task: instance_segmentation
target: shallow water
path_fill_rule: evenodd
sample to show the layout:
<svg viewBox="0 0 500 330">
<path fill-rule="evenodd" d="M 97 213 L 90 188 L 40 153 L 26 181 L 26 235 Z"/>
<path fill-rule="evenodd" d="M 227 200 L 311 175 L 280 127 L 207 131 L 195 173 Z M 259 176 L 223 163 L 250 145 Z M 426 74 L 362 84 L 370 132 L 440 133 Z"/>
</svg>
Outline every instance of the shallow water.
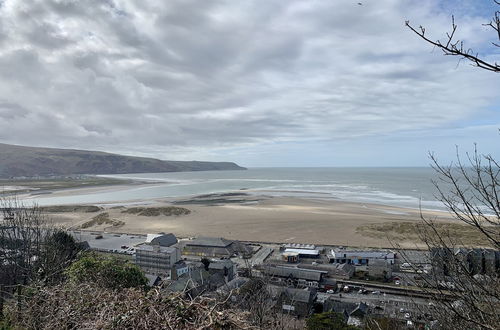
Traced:
<svg viewBox="0 0 500 330">
<path fill-rule="evenodd" d="M 420 201 L 424 209 L 443 209 L 442 204 L 434 198 L 436 190 L 431 181 L 435 176 L 435 172 L 430 168 L 254 168 L 244 171 L 212 171 L 165 173 L 150 173 L 111 175 L 106 177 L 142 180 L 154 182 L 159 184 L 144 186 L 131 186 L 123 190 L 87 193 L 59 197 L 47 195 L 43 196 L 34 196 L 30 199 L 37 202 L 41 205 L 81 203 L 106 203 L 114 201 L 122 201 L 143 200 L 184 196 L 240 190 L 253 194 L 329 199 L 382 204 L 403 207 L 418 208 Z"/>
</svg>

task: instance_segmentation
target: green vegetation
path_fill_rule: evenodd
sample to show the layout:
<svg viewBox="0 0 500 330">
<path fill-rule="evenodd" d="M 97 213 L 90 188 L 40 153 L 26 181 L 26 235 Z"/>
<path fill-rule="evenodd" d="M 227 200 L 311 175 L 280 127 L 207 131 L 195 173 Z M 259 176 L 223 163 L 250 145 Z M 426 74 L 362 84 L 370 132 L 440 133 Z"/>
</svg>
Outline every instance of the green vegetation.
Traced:
<svg viewBox="0 0 500 330">
<path fill-rule="evenodd" d="M 60 213 L 73 212 L 92 213 L 101 211 L 104 208 L 93 205 L 61 205 L 57 206 L 47 206 L 41 207 L 42 212 L 53 213 Z"/>
<path fill-rule="evenodd" d="M 73 236 L 62 230 L 57 230 L 45 240 L 43 251 L 39 259 L 40 263 L 40 267 L 37 272 L 40 278 L 44 279 L 46 283 L 50 283 L 52 284 L 61 282 L 64 278 L 64 269 L 76 259 L 81 250 L 81 245 L 76 242 Z"/>
<path fill-rule="evenodd" d="M 111 257 L 106 257 L 93 253 L 87 253 L 69 267 L 66 271 L 69 281 L 73 283 L 92 283 L 101 287 L 113 289 L 128 288 L 141 288 L 146 286 L 148 282 L 144 274 L 139 267 L 122 259 Z"/>
<path fill-rule="evenodd" d="M 120 227 L 124 225 L 124 223 L 125 222 L 114 219 L 110 219 L 109 213 L 105 212 L 103 213 L 98 214 L 98 215 L 93 217 L 90 221 L 86 222 L 80 226 L 83 229 L 89 228 L 95 226 L 106 224 L 108 224 L 114 227 Z"/>
<path fill-rule="evenodd" d="M 83 177 L 71 177 L 57 178 L 35 179 L 0 179 L 0 195 L 4 194 L 23 193 L 44 193 L 50 190 L 66 189 L 101 186 L 128 184 L 132 183 L 131 180 L 86 176 L 85 176 Z M 14 190 L 3 191 L 2 186 L 13 186 L 18 188 Z"/>
<path fill-rule="evenodd" d="M 356 232 L 368 237 L 380 238 L 385 236 L 394 241 L 405 241 L 420 242 L 421 240 L 420 235 L 423 229 L 423 224 L 419 222 L 407 222 L 403 221 L 399 222 L 394 221 L 376 224 L 369 224 L 360 226 L 356 228 Z M 484 237 L 477 228 L 461 224 L 446 222 L 435 222 L 434 224 L 438 233 L 454 238 L 459 245 L 483 246 L 487 246 L 487 242 Z"/>
<path fill-rule="evenodd" d="M 126 209 L 121 213 L 133 214 L 141 216 L 158 216 L 162 215 L 169 216 L 177 216 L 190 214 L 191 212 L 190 210 L 185 208 L 172 206 L 166 207 L 134 207 Z"/>
<path fill-rule="evenodd" d="M 323 313 L 315 314 L 308 318 L 306 322 L 307 329 L 312 330 L 360 330 L 356 326 L 347 325 L 342 314 L 333 312 L 325 312 Z"/>
</svg>

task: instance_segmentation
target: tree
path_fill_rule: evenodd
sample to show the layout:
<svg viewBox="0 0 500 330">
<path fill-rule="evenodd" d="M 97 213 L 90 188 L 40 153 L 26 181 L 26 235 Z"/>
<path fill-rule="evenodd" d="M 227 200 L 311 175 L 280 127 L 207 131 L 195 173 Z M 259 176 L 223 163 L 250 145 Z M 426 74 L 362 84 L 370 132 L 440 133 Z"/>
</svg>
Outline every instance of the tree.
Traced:
<svg viewBox="0 0 500 330">
<path fill-rule="evenodd" d="M 0 203 L 0 313 L 0 321 L 2 317 L 4 298 L 10 296 L 16 291 L 18 296 L 22 295 L 23 286 L 33 282 L 57 283 L 63 279 L 63 270 L 75 257 L 80 249 L 78 245 L 70 235 L 63 231 L 53 227 L 48 219 L 37 205 L 26 207 L 22 202 L 15 198 L 1 198 Z"/>
<path fill-rule="evenodd" d="M 38 273 L 39 259 L 43 252 L 44 243 L 51 234 L 52 229 L 42 211 L 38 206 L 28 207 L 24 206 L 22 202 L 14 198 L 8 199 L 0 199 L 0 207 L 3 220 L 0 223 L 0 259 L 3 263 L 0 276 L 3 285 L 27 284 L 30 281 L 38 277 Z"/>
<path fill-rule="evenodd" d="M 425 218 L 421 213 L 423 224 L 420 228 L 420 237 L 430 252 L 428 260 L 432 267 L 432 272 L 421 277 L 420 285 L 433 299 L 427 310 L 443 329 L 498 329 L 500 325 L 500 272 L 498 265 L 498 253 L 500 253 L 500 163 L 488 154 L 479 154 L 475 147 L 474 152 L 467 155 L 465 163 L 461 158 L 457 150 L 457 161 L 447 166 L 441 165 L 433 154 L 430 155 L 432 165 L 440 178 L 434 183 L 438 192 L 437 198 L 442 202 L 455 220 L 472 228 L 485 240 L 483 246 L 468 246 L 461 238 L 442 229 L 434 219 Z M 500 72 L 500 66 L 495 62 L 490 62 L 471 49 L 465 47 L 463 42 L 455 38 L 457 26 L 452 15 L 452 31 L 446 34 L 446 42 L 434 41 L 428 38 L 424 27 L 415 28 L 407 21 L 405 25 L 427 42 L 441 49 L 445 55 L 458 56 L 487 71 Z M 500 11 L 496 10 L 490 23 L 483 24 L 494 30 L 498 41 L 492 42 L 492 46 L 500 49 Z M 401 249 L 401 254 L 408 262 L 412 262 Z M 500 1 L 494 0 L 495 5 L 500 6 Z M 482 249 L 488 247 L 493 249 Z"/>
<path fill-rule="evenodd" d="M 470 329 L 498 329 L 500 322 L 500 270 L 496 264 L 500 250 L 500 166 L 491 155 L 480 155 L 476 148 L 472 154 L 467 154 L 467 162 L 464 164 L 457 151 L 457 161 L 447 166 L 441 165 L 435 156 L 431 155 L 432 165 L 438 175 L 438 181 L 434 182 L 438 192 L 437 198 L 443 203 L 455 220 L 475 229 L 484 239 L 483 246 L 469 246 L 462 238 L 442 229 L 435 220 L 421 216 L 423 224 L 420 228 L 420 238 L 426 245 L 429 251 L 429 263 L 432 267 L 432 272 L 422 276 L 421 286 L 432 298 L 432 303 L 426 312 L 431 314 L 444 329 L 455 329 L 459 327 Z M 404 251 L 400 250 L 401 254 L 409 263 L 414 262 L 405 256 Z"/>
<path fill-rule="evenodd" d="M 421 38 L 427 42 L 442 50 L 444 55 L 453 56 L 457 56 L 470 62 L 479 68 L 494 72 L 500 72 L 500 66 L 497 62 L 492 62 L 475 52 L 472 48 L 467 48 L 461 40 L 456 38 L 457 24 L 456 26 L 454 16 L 452 16 L 452 25 L 451 32 L 446 33 L 445 41 L 435 40 L 435 41 L 429 38 L 426 33 L 427 32 L 425 28 L 421 26 L 417 28 L 408 21 L 405 22 L 406 26 Z M 492 20 L 484 25 L 491 27 L 497 36 L 494 38 L 498 40 L 491 42 L 492 46 L 500 48 L 500 12 L 498 9 L 494 14 Z M 495 3 L 500 7 L 500 1 L 494 0 Z"/>
<path fill-rule="evenodd" d="M 86 253 L 68 267 L 66 273 L 69 277 L 69 281 L 75 283 L 93 283 L 104 288 L 116 289 L 125 288 L 136 288 L 146 286 L 148 282 L 144 274 L 137 265 L 129 263 L 128 261 L 114 257 L 107 257 L 101 256 L 95 253 Z"/>
<path fill-rule="evenodd" d="M 56 230 L 45 240 L 40 258 L 38 273 L 47 283 L 51 284 L 59 282 L 64 278 L 64 271 L 76 258 L 78 254 L 82 249 L 80 244 L 76 242 L 73 236 L 62 230 Z"/>
</svg>

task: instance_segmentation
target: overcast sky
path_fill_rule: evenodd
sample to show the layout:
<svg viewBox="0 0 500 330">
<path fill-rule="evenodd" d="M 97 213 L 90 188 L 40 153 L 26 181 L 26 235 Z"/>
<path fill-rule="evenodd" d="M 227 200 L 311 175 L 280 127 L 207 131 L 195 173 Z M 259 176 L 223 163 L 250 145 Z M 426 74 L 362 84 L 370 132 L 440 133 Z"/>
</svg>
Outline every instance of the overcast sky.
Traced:
<svg viewBox="0 0 500 330">
<path fill-rule="evenodd" d="M 457 145 L 468 151 L 476 141 L 481 151 L 500 157 L 500 75 L 480 70 L 453 57 L 447 57 L 421 40 L 404 26 L 405 19 L 417 26 L 424 25 L 432 39 L 442 39 L 449 29 L 452 12 L 459 27 L 457 34 L 467 45 L 491 60 L 500 60 L 499 51 L 487 45 L 496 35 L 482 24 L 488 22 L 496 8 L 488 0 L 452 1 L 368 0 L 342 1 L 292 1 L 288 0 L 236 1 L 185 0 L 57 1 L 0 0 L 0 142 L 24 145 L 88 149 L 177 160 L 226 160 L 249 166 L 422 166 L 428 165 L 427 151 L 435 151 L 444 162 L 450 160 Z"/>
</svg>

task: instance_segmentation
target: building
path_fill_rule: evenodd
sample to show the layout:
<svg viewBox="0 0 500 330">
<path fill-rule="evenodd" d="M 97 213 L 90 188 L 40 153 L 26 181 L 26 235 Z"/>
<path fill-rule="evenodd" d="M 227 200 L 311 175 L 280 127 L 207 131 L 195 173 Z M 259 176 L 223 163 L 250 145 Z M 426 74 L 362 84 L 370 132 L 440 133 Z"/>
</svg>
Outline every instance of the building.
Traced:
<svg viewBox="0 0 500 330">
<path fill-rule="evenodd" d="M 312 312 L 313 305 L 316 298 L 316 290 L 309 290 L 290 288 L 282 287 L 268 284 L 266 288 L 273 299 L 277 301 L 276 308 L 283 313 L 294 315 L 300 317 L 308 317 Z"/>
<path fill-rule="evenodd" d="M 319 285 L 323 278 L 328 272 L 326 271 L 308 269 L 291 267 L 279 266 L 274 266 L 270 265 L 263 268 L 263 273 L 270 277 L 270 281 L 277 284 L 294 287 L 303 288 L 309 287 L 314 288 L 319 288 Z"/>
<path fill-rule="evenodd" d="M 351 250 L 343 249 L 333 249 L 328 252 L 328 257 L 331 263 L 344 263 L 356 265 L 368 265 L 370 262 L 370 260 L 385 260 L 386 264 L 387 263 L 393 266 L 395 258 L 395 254 L 393 251 L 385 250 L 378 251 L 374 250 Z"/>
<path fill-rule="evenodd" d="M 142 245 L 136 248 L 135 262 L 145 273 L 166 277 L 170 276 L 173 265 L 180 260 L 180 253 L 177 247 L 165 247 L 158 245 Z"/>
<path fill-rule="evenodd" d="M 343 263 L 345 264 L 334 263 L 336 264 L 314 265 L 309 265 L 303 264 L 299 266 L 300 268 L 317 270 L 324 271 L 328 272 L 328 276 L 339 279 L 349 279 L 353 276 L 355 271 L 355 267 L 351 264 Z"/>
<path fill-rule="evenodd" d="M 300 258 L 319 258 L 320 254 L 320 251 L 316 249 L 308 249 L 290 248 L 286 248 L 283 253 L 284 255 L 287 254 L 294 254 L 298 256 Z"/>
<path fill-rule="evenodd" d="M 235 268 L 235 264 L 230 260 L 221 260 L 219 261 L 212 261 L 208 266 L 208 270 L 210 274 L 214 274 L 218 273 L 222 275 L 224 278 L 226 283 L 234 279 L 236 273 Z"/>
<path fill-rule="evenodd" d="M 282 256 L 282 260 L 288 263 L 298 263 L 300 259 L 299 256 L 299 254 L 295 252 L 283 252 L 281 256 Z"/>
<path fill-rule="evenodd" d="M 188 273 L 193 270 L 202 266 L 198 265 L 201 263 L 189 263 L 183 260 L 181 260 L 172 265 L 172 266 L 170 270 L 170 279 L 175 280 L 176 280 L 181 276 L 184 274 Z"/>
<path fill-rule="evenodd" d="M 361 303 L 358 303 L 355 309 L 350 313 L 349 312 L 349 317 L 347 323 L 348 325 L 352 325 L 358 327 L 362 326 L 365 316 L 369 313 L 369 309 L 367 304 L 363 302 L 359 302 Z"/>
<path fill-rule="evenodd" d="M 148 281 L 148 285 L 149 287 L 158 286 L 161 282 L 161 278 L 158 276 L 157 275 L 145 274 L 145 278 L 146 277 Z"/>
<path fill-rule="evenodd" d="M 182 292 L 192 298 L 202 294 L 208 291 L 214 291 L 226 284 L 224 277 L 219 273 L 210 274 L 210 272 L 204 269 L 202 265 L 199 267 L 191 269 L 188 272 L 183 274 L 176 279 L 170 282 L 166 289 L 168 292 Z"/>
<path fill-rule="evenodd" d="M 387 263 L 385 260 L 378 259 L 374 259 L 369 263 L 367 267 L 368 275 L 372 277 L 384 279 L 388 279 L 392 277 L 392 265 Z"/>
<path fill-rule="evenodd" d="M 281 246 L 281 250 L 292 249 L 300 249 L 315 250 L 316 248 L 316 246 L 312 244 L 308 244 L 292 243 L 286 243 Z"/>
<path fill-rule="evenodd" d="M 205 237 L 200 237 L 186 242 L 183 251 L 183 255 L 191 255 L 204 257 L 227 258 L 237 255 L 247 256 L 252 254 L 252 249 L 245 244 L 236 241 L 228 240 L 223 238 Z"/>
<path fill-rule="evenodd" d="M 458 266 L 453 261 L 460 261 L 466 269 L 474 275 L 479 274 L 490 275 L 494 275 L 498 273 L 500 269 L 500 251 L 492 249 L 486 249 L 478 248 L 472 249 L 464 248 L 450 249 L 434 247 L 430 251 L 431 259 L 435 274 L 447 276 L 453 275 L 453 269 Z"/>
<path fill-rule="evenodd" d="M 146 240 L 145 243 L 147 244 L 154 245 L 158 245 L 166 247 L 170 247 L 178 242 L 176 236 L 171 233 L 167 234 L 163 233 L 158 233 L 160 234 L 147 234 Z"/>
</svg>

